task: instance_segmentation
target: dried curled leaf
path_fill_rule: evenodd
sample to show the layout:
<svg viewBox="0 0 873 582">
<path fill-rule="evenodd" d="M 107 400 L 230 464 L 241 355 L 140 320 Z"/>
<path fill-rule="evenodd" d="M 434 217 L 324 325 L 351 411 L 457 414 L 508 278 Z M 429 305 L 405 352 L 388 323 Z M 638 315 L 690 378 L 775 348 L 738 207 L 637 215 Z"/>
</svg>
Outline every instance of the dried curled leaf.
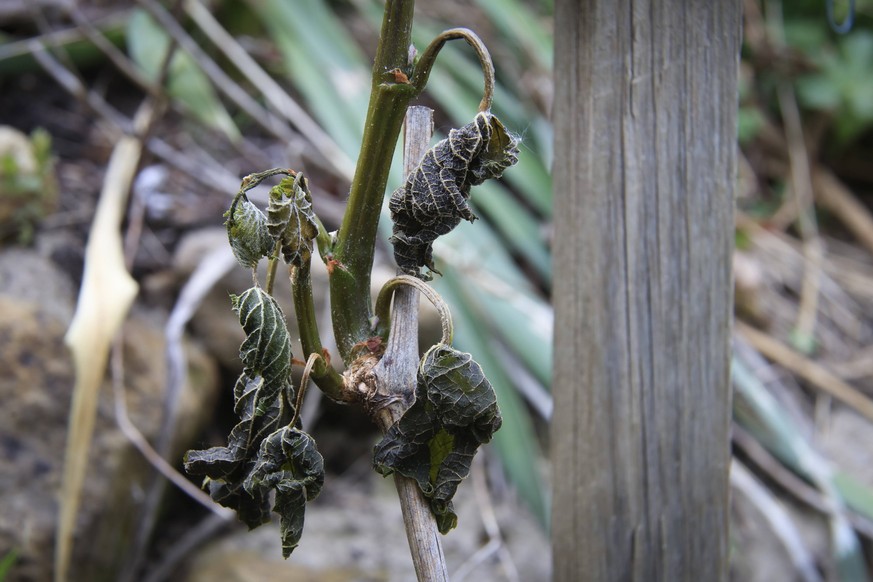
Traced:
<svg viewBox="0 0 873 582">
<path fill-rule="evenodd" d="M 254 287 L 237 296 L 232 296 L 233 307 L 246 334 L 246 338 L 239 349 L 245 369 L 234 387 L 235 410 L 241 421 L 230 432 L 227 446 L 188 451 L 185 457 L 185 468 L 188 473 L 207 476 L 206 483 L 212 499 L 224 506 L 234 509 L 242 521 L 252 528 L 269 521 L 269 485 L 247 486 L 248 483 L 261 483 L 266 481 L 252 476 L 262 474 L 276 456 L 273 449 L 264 444 L 284 431 L 281 427 L 291 412 L 293 389 L 290 378 L 291 364 L 291 350 L 290 339 L 282 312 L 275 300 L 259 287 Z M 273 507 L 284 517 L 290 510 Z"/>
<path fill-rule="evenodd" d="M 419 366 L 415 402 L 389 430 L 375 448 L 374 463 L 376 470 L 386 476 L 395 472 L 416 480 L 422 492 L 429 500 L 441 533 L 446 533 L 457 525 L 457 519 L 451 501 L 460 483 L 469 473 L 475 452 L 481 444 L 489 442 L 502 423 L 494 391 L 477 362 L 468 354 L 439 343 L 426 352 Z"/>
<path fill-rule="evenodd" d="M 278 428 L 282 411 L 278 390 L 266 384 L 262 377 L 250 378 L 243 373 L 237 381 L 234 391 L 235 395 L 235 411 L 241 420 L 232 430 L 228 438 L 228 447 L 215 447 L 205 450 L 193 450 L 186 453 L 185 468 L 189 473 L 205 475 L 212 479 L 232 478 L 243 468 L 247 473 L 246 462 L 253 458 L 262 440 Z"/>
<path fill-rule="evenodd" d="M 316 448 L 315 443 L 311 436 L 304 432 L 291 427 L 285 427 L 269 435 L 261 444 L 257 460 L 244 483 L 244 489 L 254 498 L 265 498 L 271 489 L 275 489 L 276 495 L 273 510 L 280 515 L 280 527 L 283 549 L 283 555 L 286 559 L 298 544 L 303 530 L 305 506 L 306 502 L 315 498 L 319 493 L 324 481 L 323 458 Z"/>
<path fill-rule="evenodd" d="M 438 273 L 433 266 L 432 244 L 435 239 L 451 231 L 464 219 L 471 221 L 476 219 L 467 202 L 471 187 L 492 178 L 499 178 L 506 169 L 517 162 L 518 150 L 518 138 L 510 134 L 496 117 L 487 111 L 478 113 L 473 122 L 460 128 L 451 130 L 448 137 L 426 152 L 420 164 L 408 177 L 404 185 L 393 193 L 388 204 L 394 226 L 391 241 L 394 246 L 395 261 L 405 273 L 427 280 L 432 276 L 419 271 L 423 267 Z"/>
<path fill-rule="evenodd" d="M 229 242 L 234 255 L 242 266 L 248 268 L 255 268 L 262 257 L 270 255 L 274 243 L 267 229 L 267 217 L 244 195 L 237 200 L 225 214 L 226 220 L 225 225 L 227 230 Z"/>
<path fill-rule="evenodd" d="M 310 260 L 312 249 L 312 240 L 318 235 L 317 224 L 312 205 L 312 198 L 305 178 L 301 172 L 294 177 L 287 177 L 270 190 L 270 200 L 267 211 L 267 228 L 274 241 L 281 241 L 283 257 L 286 263 L 301 266 Z"/>
</svg>

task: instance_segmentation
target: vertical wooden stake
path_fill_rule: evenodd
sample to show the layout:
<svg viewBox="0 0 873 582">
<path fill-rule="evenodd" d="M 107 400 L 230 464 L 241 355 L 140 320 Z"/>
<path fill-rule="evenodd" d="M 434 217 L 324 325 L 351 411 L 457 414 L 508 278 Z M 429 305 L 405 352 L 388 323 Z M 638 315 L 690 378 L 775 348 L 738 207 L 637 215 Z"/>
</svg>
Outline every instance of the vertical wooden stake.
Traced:
<svg viewBox="0 0 873 582">
<path fill-rule="evenodd" d="M 740 43 L 740 1 L 688 2 L 684 0 L 560 0 L 556 1 L 555 140 L 555 346 L 554 413 L 552 431 L 554 580 L 559 581 L 724 581 L 728 572 L 728 487 L 730 411 L 729 336 L 732 314 L 731 262 L 736 155 L 737 74 Z"/>
</svg>

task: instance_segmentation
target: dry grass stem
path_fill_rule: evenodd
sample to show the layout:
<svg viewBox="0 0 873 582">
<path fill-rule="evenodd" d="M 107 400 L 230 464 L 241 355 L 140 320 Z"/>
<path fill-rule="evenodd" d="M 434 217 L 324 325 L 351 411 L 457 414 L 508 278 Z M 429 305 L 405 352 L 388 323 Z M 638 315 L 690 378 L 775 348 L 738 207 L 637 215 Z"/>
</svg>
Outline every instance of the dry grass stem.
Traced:
<svg viewBox="0 0 873 582">
<path fill-rule="evenodd" d="M 853 408 L 869 420 L 873 421 L 873 401 L 822 366 L 789 348 L 773 337 L 738 320 L 735 324 L 736 331 L 758 351 L 767 358 L 777 363 L 805 380 L 815 387 L 821 390 Z"/>
</svg>

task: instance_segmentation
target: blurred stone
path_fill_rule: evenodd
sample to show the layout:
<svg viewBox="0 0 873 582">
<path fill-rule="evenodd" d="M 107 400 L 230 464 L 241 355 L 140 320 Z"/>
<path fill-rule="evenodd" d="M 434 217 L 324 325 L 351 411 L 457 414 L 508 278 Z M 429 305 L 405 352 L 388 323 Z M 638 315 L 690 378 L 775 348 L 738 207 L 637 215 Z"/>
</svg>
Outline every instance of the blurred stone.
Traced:
<svg viewBox="0 0 873 582">
<path fill-rule="evenodd" d="M 31 251 L 13 251 L 0 254 L 0 375 L 0 492 L 0 555 L 14 547 L 19 556 L 4 582 L 44 581 L 51 579 L 58 494 L 61 482 L 69 410 L 74 380 L 73 366 L 63 339 L 69 324 L 74 300 L 72 286 L 52 263 Z M 133 523 L 153 470 L 115 426 L 112 391 L 108 382 L 103 386 L 77 526 L 71 581 L 113 580 L 131 542 Z M 124 355 L 127 404 L 132 422 L 153 442 L 160 425 L 165 378 L 163 326 L 161 314 L 135 312 L 124 326 Z M 188 381 L 179 411 L 175 447 L 179 452 L 191 445 L 194 437 L 211 418 L 218 387 L 218 376 L 214 363 L 192 343 L 186 347 L 189 364 Z"/>
</svg>

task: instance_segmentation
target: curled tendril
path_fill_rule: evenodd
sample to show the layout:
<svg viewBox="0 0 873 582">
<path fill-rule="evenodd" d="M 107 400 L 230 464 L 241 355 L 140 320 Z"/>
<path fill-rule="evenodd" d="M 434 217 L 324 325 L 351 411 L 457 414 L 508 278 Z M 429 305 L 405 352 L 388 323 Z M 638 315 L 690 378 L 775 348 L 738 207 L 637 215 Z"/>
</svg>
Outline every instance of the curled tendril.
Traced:
<svg viewBox="0 0 873 582">
<path fill-rule="evenodd" d="M 439 52 L 448 41 L 453 40 L 463 39 L 475 50 L 483 71 L 484 83 L 483 97 L 479 106 L 479 111 L 482 112 L 490 110 L 493 98 L 495 79 L 494 67 L 490 54 L 482 40 L 471 30 L 464 28 L 457 28 L 443 31 L 425 48 L 418 61 L 411 82 L 417 92 L 423 91 L 437 56 Z"/>
<path fill-rule="evenodd" d="M 408 275 L 401 275 L 386 282 L 380 291 L 375 306 L 375 313 L 379 326 L 386 326 L 390 320 L 390 305 L 394 290 L 401 286 L 410 286 L 420 291 L 436 308 L 441 320 L 442 335 L 441 343 L 449 345 L 453 342 L 453 323 L 451 313 L 448 305 L 434 289 L 419 279 Z"/>
</svg>

